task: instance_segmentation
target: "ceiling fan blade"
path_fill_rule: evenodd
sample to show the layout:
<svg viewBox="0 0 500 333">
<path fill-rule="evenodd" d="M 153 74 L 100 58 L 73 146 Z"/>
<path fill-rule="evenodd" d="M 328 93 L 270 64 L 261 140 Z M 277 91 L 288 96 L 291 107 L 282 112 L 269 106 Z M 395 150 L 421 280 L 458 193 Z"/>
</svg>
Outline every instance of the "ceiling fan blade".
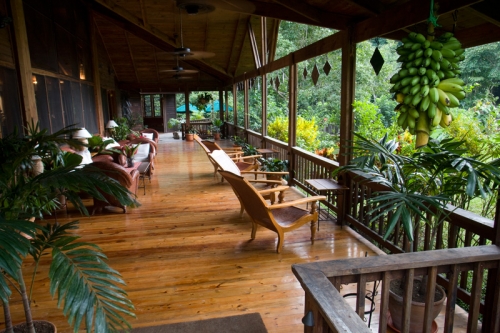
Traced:
<svg viewBox="0 0 500 333">
<path fill-rule="evenodd" d="M 163 73 L 170 73 L 187 74 L 193 74 L 198 73 L 198 70 L 194 70 L 178 69 L 172 69 L 170 70 L 161 70 L 158 72 Z"/>
<path fill-rule="evenodd" d="M 191 51 L 191 53 L 182 55 L 179 55 L 181 59 L 187 60 L 192 59 L 204 59 L 211 58 L 215 56 L 215 53 L 211 52 L 203 51 Z"/>
</svg>

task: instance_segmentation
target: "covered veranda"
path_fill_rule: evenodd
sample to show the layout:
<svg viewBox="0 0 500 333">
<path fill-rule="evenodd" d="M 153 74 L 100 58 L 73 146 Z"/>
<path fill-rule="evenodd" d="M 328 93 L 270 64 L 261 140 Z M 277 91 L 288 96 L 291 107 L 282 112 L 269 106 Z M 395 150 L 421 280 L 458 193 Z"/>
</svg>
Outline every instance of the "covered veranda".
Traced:
<svg viewBox="0 0 500 333">
<path fill-rule="evenodd" d="M 127 285 L 126 289 L 134 305 L 137 318 L 130 321 L 134 328 L 256 312 L 260 313 L 269 332 L 300 332 L 303 326 L 301 321 L 304 309 L 304 292 L 291 270 L 292 264 L 318 262 L 335 258 L 352 258 L 377 255 L 377 249 L 347 227 L 342 228 L 331 222 L 322 222 L 313 246 L 310 242 L 310 231 L 307 225 L 285 235 L 285 246 L 280 254 L 276 253 L 277 234 L 261 227 L 255 240 L 250 240 L 251 224 L 246 212 L 240 219 L 238 201 L 229 184 L 213 177 L 213 167 L 197 143 L 174 140 L 171 134 L 161 134 L 155 172 L 150 184 L 146 179 L 146 195 L 139 189 L 138 198 L 142 206 L 132 209 L 123 214 L 121 209 L 109 208 L 102 214 L 84 217 L 70 207 L 67 213 L 63 210 L 46 219 L 63 223 L 79 219 L 81 240 L 98 244 L 108 256 L 110 265 L 121 273 Z M 42 318 L 54 322 L 61 333 L 71 331 L 66 319 L 48 292 L 40 292 L 48 288 L 46 262 L 42 261 L 35 287 L 33 314 L 35 318 Z M 19 298 L 11 301 L 11 311 L 14 318 L 22 318 L 23 311 Z M 301 197 L 300 193 L 292 189 L 286 196 L 286 200 Z M 88 206 L 92 206 L 92 200 L 88 200 Z"/>
</svg>

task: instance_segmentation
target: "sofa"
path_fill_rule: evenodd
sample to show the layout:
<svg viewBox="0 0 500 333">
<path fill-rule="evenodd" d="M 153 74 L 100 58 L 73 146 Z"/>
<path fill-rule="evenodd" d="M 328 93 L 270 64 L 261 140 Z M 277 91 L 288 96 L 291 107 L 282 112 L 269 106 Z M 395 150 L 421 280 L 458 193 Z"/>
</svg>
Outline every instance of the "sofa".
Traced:
<svg viewBox="0 0 500 333">
<path fill-rule="evenodd" d="M 150 128 L 148 128 L 140 131 L 141 135 L 148 134 L 153 134 L 153 136 L 148 138 L 152 140 L 156 143 L 158 143 L 159 139 L 159 132 L 154 129 Z"/>
</svg>

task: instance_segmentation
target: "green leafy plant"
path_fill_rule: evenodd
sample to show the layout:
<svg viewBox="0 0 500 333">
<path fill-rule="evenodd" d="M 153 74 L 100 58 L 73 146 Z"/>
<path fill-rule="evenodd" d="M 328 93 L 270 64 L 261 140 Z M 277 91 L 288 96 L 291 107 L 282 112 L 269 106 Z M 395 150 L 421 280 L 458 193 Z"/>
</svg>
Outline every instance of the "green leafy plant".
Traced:
<svg viewBox="0 0 500 333">
<path fill-rule="evenodd" d="M 209 102 L 213 100 L 213 98 L 209 93 L 205 92 L 206 93 L 200 93 L 197 97 L 196 103 L 195 104 L 199 111 L 205 111 L 206 106 Z"/>
<path fill-rule="evenodd" d="M 418 227 L 414 222 L 417 216 L 432 226 L 432 237 L 434 237 L 438 226 L 446 215 L 444 206 L 449 202 L 455 204 L 460 202 L 460 198 L 464 195 L 470 198 L 480 196 L 485 197 L 497 191 L 500 184 L 500 161 L 496 160 L 488 163 L 482 162 L 480 157 L 467 157 L 463 148 L 463 142 L 451 139 L 435 140 L 430 140 L 427 146 L 416 152 L 410 157 L 397 154 L 398 144 L 395 140 L 388 140 L 387 134 L 379 141 L 365 138 L 355 133 L 356 139 L 355 144 L 350 147 L 355 157 L 350 164 L 334 171 L 333 176 L 349 171 L 362 172 L 367 176 L 367 181 L 385 186 L 388 190 L 378 192 L 367 202 L 374 208 L 368 213 L 372 221 L 384 216 L 390 217 L 384 239 L 389 236 L 400 220 L 408 238 L 411 242 Z"/>
<path fill-rule="evenodd" d="M 134 316 L 132 304 L 123 288 L 124 283 L 119 273 L 106 264 L 107 258 L 97 245 L 78 241 L 79 237 L 72 232 L 77 229 L 77 220 L 64 225 L 49 224 L 44 227 L 26 220 L 52 213 L 58 206 L 58 196 L 63 193 L 70 202 L 84 214 L 89 214 L 79 195 L 84 192 L 100 200 L 106 200 L 101 192 L 112 194 L 123 205 L 133 206 L 138 204 L 128 190 L 96 168 L 91 165 L 80 166 L 81 156 L 74 154 L 66 155 L 63 163 L 58 163 L 40 173 L 34 172 L 33 157 L 40 156 L 47 160 L 56 160 L 51 154 L 61 154 L 59 144 L 78 145 L 77 140 L 66 139 L 75 129 L 65 128 L 51 135 L 31 122 L 27 135 L 23 137 L 16 133 L 0 139 L 0 157 L 3 162 L 0 166 L 0 299 L 3 305 L 7 332 L 13 332 L 9 308 L 9 300 L 13 289 L 21 295 L 26 316 L 26 322 L 30 333 L 34 333 L 33 320 L 30 308 L 33 291 L 33 282 L 38 271 L 38 264 L 42 256 L 46 259 L 50 252 L 51 264 L 49 274 L 51 296 L 58 298 L 58 304 L 63 306 L 65 314 L 76 333 L 84 320 L 87 331 L 102 331 L 117 332 L 130 329 L 126 316 Z M 32 282 L 26 285 L 22 271 L 23 263 L 29 256 L 35 261 L 35 271 L 31 276 Z"/>
<path fill-rule="evenodd" d="M 193 126 L 190 126 L 186 127 L 186 133 L 191 134 L 197 134 L 198 132 L 198 130 Z"/>
<path fill-rule="evenodd" d="M 176 118 L 170 118 L 168 122 L 167 123 L 167 127 L 172 129 L 173 128 L 177 130 L 178 130 L 179 125 L 183 124 L 182 123 L 182 121 Z"/>
<path fill-rule="evenodd" d="M 138 144 L 129 145 L 125 145 L 123 148 L 123 153 L 126 157 L 130 159 L 131 158 L 136 154 L 138 149 L 141 144 L 142 143 L 138 143 Z"/>
<path fill-rule="evenodd" d="M 88 139 L 88 146 L 90 151 L 94 153 L 101 154 L 110 154 L 113 152 L 109 151 L 106 151 L 106 147 L 110 144 L 114 143 L 114 140 L 112 139 L 103 140 L 102 136 L 97 135 L 93 135 L 92 137 Z"/>
<path fill-rule="evenodd" d="M 213 119 L 212 124 L 213 124 L 212 129 L 212 131 L 216 133 L 220 133 L 221 132 L 221 128 L 224 124 L 224 123 L 221 119 L 215 118 L 217 119 Z"/>
<path fill-rule="evenodd" d="M 276 172 L 280 172 L 287 171 L 288 169 L 288 164 L 289 166 L 288 160 L 283 160 L 276 158 L 271 157 L 266 159 L 264 158 L 259 158 L 258 160 L 261 165 L 261 170 L 263 171 Z"/>
<path fill-rule="evenodd" d="M 127 139 L 127 137 L 131 132 L 131 130 L 128 124 L 128 122 L 127 118 L 121 117 L 123 118 L 119 118 L 115 119 L 116 122 L 118 126 L 114 128 L 113 127 L 112 137 L 117 141 L 123 140 Z"/>
</svg>

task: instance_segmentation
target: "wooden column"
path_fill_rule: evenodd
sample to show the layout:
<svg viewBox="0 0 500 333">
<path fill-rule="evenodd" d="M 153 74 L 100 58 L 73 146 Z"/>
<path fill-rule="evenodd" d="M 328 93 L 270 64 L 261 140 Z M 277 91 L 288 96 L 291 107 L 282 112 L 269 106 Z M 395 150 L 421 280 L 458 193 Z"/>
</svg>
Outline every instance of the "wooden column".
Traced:
<svg viewBox="0 0 500 333">
<path fill-rule="evenodd" d="M 220 107 L 219 114 L 219 119 L 223 120 L 226 118 L 224 117 L 225 103 L 223 97 L 223 91 L 221 90 L 219 90 L 219 109 Z"/>
<path fill-rule="evenodd" d="M 288 148 L 289 174 L 289 179 L 291 179 L 293 184 L 295 177 L 294 170 L 296 169 L 295 165 L 295 161 L 292 148 L 296 145 L 297 103 L 297 74 L 298 68 L 294 61 L 293 63 L 289 68 L 289 109 Z"/>
<path fill-rule="evenodd" d="M 15 56 L 17 76 L 18 76 L 21 99 L 21 104 L 23 115 L 23 119 L 25 126 L 32 121 L 37 124 L 38 118 L 33 80 L 29 48 L 22 0 L 8 0 L 7 2 L 13 21 L 13 28 L 11 31 L 13 35 L 14 52 Z"/>
<path fill-rule="evenodd" d="M 353 138 L 354 123 L 353 104 L 355 96 L 355 76 L 356 54 L 356 44 L 352 39 L 352 30 L 351 28 L 343 35 L 342 48 L 342 62 L 341 85 L 341 106 L 340 129 L 340 146 L 338 160 L 340 166 L 347 165 L 352 156 L 349 156 L 350 150 L 345 146 L 349 145 Z M 338 215 L 338 219 L 342 224 L 345 218 L 346 204 L 345 196 L 337 196 L 337 207 L 339 207 Z M 349 179 L 339 179 L 340 184 L 349 184 Z"/>
<path fill-rule="evenodd" d="M 103 117 L 102 99 L 101 92 L 100 76 L 99 65 L 99 60 L 98 49 L 96 40 L 97 32 L 95 24 L 93 17 L 93 12 L 89 9 L 89 15 L 90 19 L 89 21 L 91 40 L 92 71 L 93 73 L 94 89 L 95 111 L 97 122 L 98 132 L 105 135 L 105 130 L 104 125 L 106 121 Z"/>
<path fill-rule="evenodd" d="M 237 115 L 238 111 L 237 102 L 237 85 L 235 84 L 233 84 L 233 122 L 235 129 L 237 125 Z"/>
<path fill-rule="evenodd" d="M 247 130 L 248 130 L 249 126 L 249 91 L 248 93 L 249 87 L 249 80 L 245 80 L 244 83 L 244 129 Z"/>
<path fill-rule="evenodd" d="M 351 157 L 348 155 L 349 151 L 345 146 L 349 144 L 353 138 L 354 120 L 353 108 L 352 106 L 355 96 L 355 76 L 356 54 L 356 45 L 352 40 L 352 29 L 349 29 L 345 35 L 342 44 L 342 62 L 341 85 L 341 106 L 340 129 L 340 143 L 339 164 L 342 166 L 347 164 Z"/>
<path fill-rule="evenodd" d="M 267 74 L 264 72 L 261 77 L 262 89 L 261 93 L 262 115 L 261 113 L 262 118 L 262 144 L 263 142 L 262 148 L 265 148 L 265 141 L 263 137 L 267 135 Z M 262 35 L 261 42 L 261 56 L 262 66 L 267 65 L 268 61 L 267 52 L 267 42 L 268 44 L 267 35 L 267 21 L 266 17 L 261 17 L 261 37 Z"/>
</svg>

